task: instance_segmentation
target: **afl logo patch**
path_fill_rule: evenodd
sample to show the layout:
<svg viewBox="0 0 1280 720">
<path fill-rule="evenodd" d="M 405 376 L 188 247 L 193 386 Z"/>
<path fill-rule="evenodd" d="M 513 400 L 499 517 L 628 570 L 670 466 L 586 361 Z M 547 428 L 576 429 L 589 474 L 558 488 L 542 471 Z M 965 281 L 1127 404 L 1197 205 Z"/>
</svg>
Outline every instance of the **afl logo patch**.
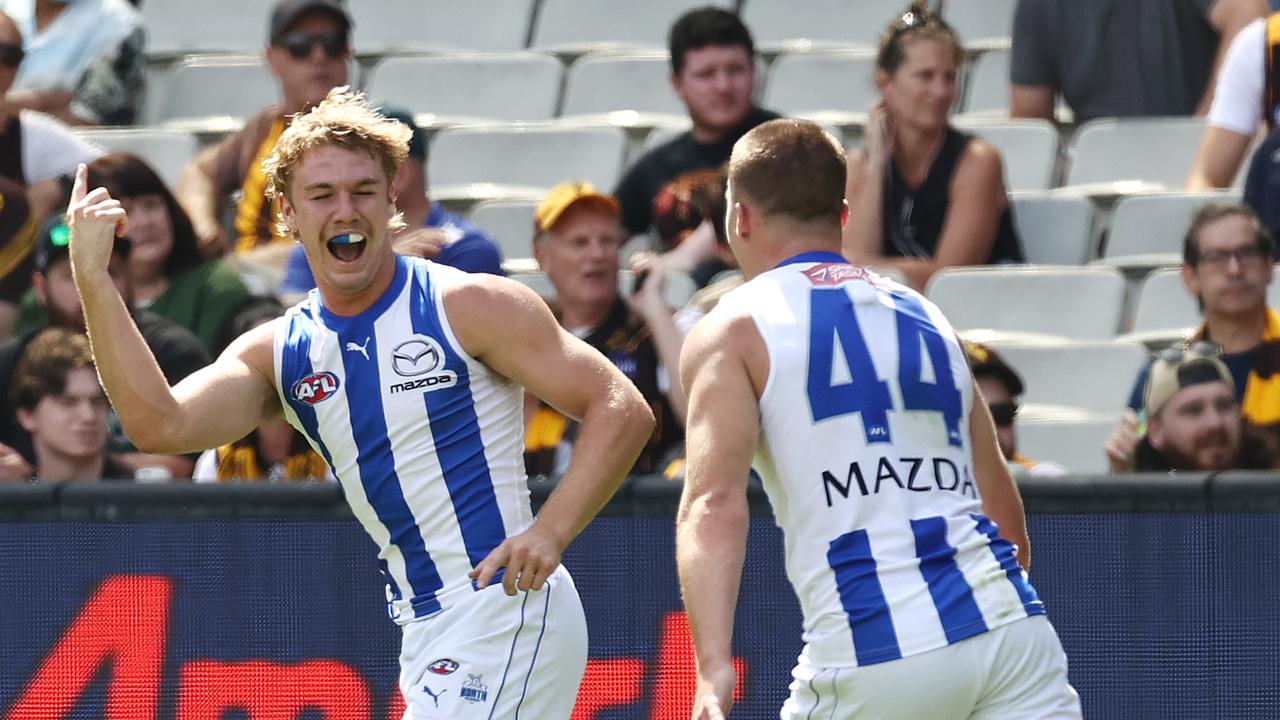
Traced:
<svg viewBox="0 0 1280 720">
<path fill-rule="evenodd" d="M 392 367 L 397 374 L 403 377 L 414 377 L 424 375 L 441 369 L 444 363 L 444 357 L 442 349 L 434 339 L 421 335 L 416 335 L 396 346 L 392 354 Z"/>
<path fill-rule="evenodd" d="M 339 388 L 339 380 L 332 372 L 319 372 L 305 376 L 294 383 L 290 392 L 292 399 L 310 405 L 315 405 L 333 396 Z"/>
<path fill-rule="evenodd" d="M 449 675 L 455 672 L 459 667 L 460 664 L 450 659 L 440 659 L 428 665 L 428 671 L 437 675 Z"/>
</svg>

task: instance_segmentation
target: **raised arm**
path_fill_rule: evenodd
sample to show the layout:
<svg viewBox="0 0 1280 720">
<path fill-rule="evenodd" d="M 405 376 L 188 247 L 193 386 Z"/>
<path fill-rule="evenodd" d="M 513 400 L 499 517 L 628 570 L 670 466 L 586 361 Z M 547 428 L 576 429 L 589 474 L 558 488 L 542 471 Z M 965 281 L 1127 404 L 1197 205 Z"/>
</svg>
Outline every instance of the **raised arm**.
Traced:
<svg viewBox="0 0 1280 720">
<path fill-rule="evenodd" d="M 68 214 L 71 232 L 70 257 L 99 376 L 128 436 L 141 451 L 173 455 L 213 447 L 239 439 L 277 411 L 271 375 L 271 325 L 264 326 L 237 340 L 215 363 L 194 373 L 171 389 L 106 271 L 114 238 L 125 219 L 124 208 L 102 188 L 86 191 L 86 167 L 78 167 Z"/>
<path fill-rule="evenodd" d="M 582 421 L 568 468 L 530 529 L 505 541 L 474 569 L 471 575 L 483 588 L 501 568 L 506 568 L 502 582 L 507 591 L 538 589 L 559 564 L 562 552 L 612 496 L 630 470 L 653 429 L 654 416 L 637 388 L 599 352 L 561 329 L 544 302 L 528 288 L 506 278 L 470 274 L 466 282 L 446 290 L 444 303 L 447 317 L 464 349 L 496 372 L 520 384 L 568 416 Z"/>
<path fill-rule="evenodd" d="M 983 513 L 998 526 L 999 536 L 1017 546 L 1017 561 L 1025 569 L 1029 569 L 1030 557 L 1029 538 L 1027 534 L 1024 507 L 1015 481 L 999 448 L 994 423 L 985 400 L 974 382 L 972 408 L 970 414 L 970 436 L 978 488 L 982 498 Z"/>
<path fill-rule="evenodd" d="M 221 203 L 214 177 L 222 144 L 201 150 L 183 169 L 175 194 L 190 218 L 203 254 L 207 257 L 217 255 L 229 249 L 229 244 L 218 220 L 218 214 Z M 230 137 L 222 143 L 230 142 Z"/>
<path fill-rule="evenodd" d="M 760 430 L 757 388 L 748 367 L 753 355 L 759 363 L 765 349 L 757 331 L 746 316 L 733 320 L 712 314 L 698 323 L 686 340 L 681 360 L 681 375 L 690 403 L 686 436 L 687 460 L 685 484 L 676 521 L 676 555 L 682 593 L 694 643 L 698 675 L 693 718 L 716 718 L 729 711 L 736 680 L 731 651 L 733 621 L 744 559 L 749 517 L 746 483 Z"/>
</svg>

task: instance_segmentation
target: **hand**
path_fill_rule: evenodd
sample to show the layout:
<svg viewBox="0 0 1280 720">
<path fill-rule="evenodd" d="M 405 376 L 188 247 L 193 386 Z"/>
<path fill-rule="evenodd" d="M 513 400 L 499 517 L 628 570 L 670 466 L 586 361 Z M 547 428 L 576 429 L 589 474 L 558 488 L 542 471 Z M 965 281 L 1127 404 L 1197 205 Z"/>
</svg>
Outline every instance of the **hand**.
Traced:
<svg viewBox="0 0 1280 720">
<path fill-rule="evenodd" d="M 699 669 L 694 701 L 691 716 L 692 720 L 723 720 L 731 709 L 733 701 L 733 693 L 736 685 L 737 675 L 731 664 L 720 667 L 708 669 Z"/>
<path fill-rule="evenodd" d="M 230 248 L 230 244 L 221 226 L 215 218 L 201 218 L 191 213 L 190 217 L 200 253 L 203 258 L 210 259 L 223 256 Z"/>
<path fill-rule="evenodd" d="M 1136 448 L 1140 439 L 1137 431 L 1138 419 L 1136 413 L 1127 407 L 1120 423 L 1111 433 L 1107 439 L 1104 446 L 1111 470 L 1116 473 L 1129 472 L 1133 470 Z"/>
<path fill-rule="evenodd" d="M 643 283 L 628 299 L 630 306 L 650 324 L 662 317 L 671 315 L 673 311 L 666 302 L 663 293 L 665 287 L 667 270 L 660 257 L 650 252 L 641 252 L 633 256 L 630 264 L 637 277 L 644 276 Z"/>
<path fill-rule="evenodd" d="M 9 446 L 0 444 L 0 481 L 21 481 L 30 477 L 33 469 L 21 454 Z"/>
<path fill-rule="evenodd" d="M 438 255 L 446 243 L 445 234 L 437 228 L 420 228 L 401 233 L 393 240 L 393 250 L 400 255 L 432 259 Z"/>
<path fill-rule="evenodd" d="M 864 137 L 864 149 L 869 162 L 867 167 L 882 168 L 891 160 L 894 146 L 894 133 L 891 119 L 882 100 L 870 106 Z"/>
<path fill-rule="evenodd" d="M 550 531 L 536 521 L 528 530 L 505 540 L 467 575 L 476 582 L 476 588 L 484 589 L 500 569 L 506 569 L 502 579 L 502 584 L 507 595 L 514 596 L 517 591 L 541 590 L 546 580 L 559 564 L 565 543 L 556 538 Z"/>
<path fill-rule="evenodd" d="M 100 187 L 87 192 L 87 167 L 82 162 L 77 169 L 67 213 L 67 221 L 70 231 L 69 251 L 73 269 L 80 273 L 106 273 L 116 235 L 121 235 L 127 220 L 126 212 L 119 201 L 111 197 L 106 189 Z"/>
</svg>

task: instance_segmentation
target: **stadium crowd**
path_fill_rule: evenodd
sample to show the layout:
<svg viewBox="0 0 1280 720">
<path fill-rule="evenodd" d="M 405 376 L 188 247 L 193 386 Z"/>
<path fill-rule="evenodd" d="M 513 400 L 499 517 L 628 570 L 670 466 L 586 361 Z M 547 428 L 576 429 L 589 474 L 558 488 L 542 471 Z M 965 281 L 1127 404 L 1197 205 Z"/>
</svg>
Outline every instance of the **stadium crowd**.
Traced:
<svg viewBox="0 0 1280 720">
<path fill-rule="evenodd" d="M 282 421 L 262 426 L 244 440 L 194 456 L 146 456 L 129 445 L 97 385 L 67 255 L 68 232 L 62 217 L 76 165 L 88 163 L 90 187 L 106 186 L 129 213 L 112 265 L 112 275 L 169 382 L 176 382 L 215 358 L 238 334 L 280 315 L 315 287 L 305 255 L 277 220 L 262 164 L 293 115 L 320 102 L 333 87 L 364 85 L 383 112 L 413 130 L 409 156 L 397 170 L 394 192 L 404 221 L 395 250 L 473 272 L 509 275 L 540 290 L 562 326 L 600 351 L 638 386 L 658 423 L 633 472 L 681 478 L 686 401 L 676 373 L 683 335 L 739 279 L 724 234 L 724 164 L 742 134 L 793 109 L 765 106 L 785 94 L 765 87 L 767 67 L 807 55 L 863 61 L 869 76 L 842 80 L 870 88 L 867 106 L 806 113 L 828 126 L 849 147 L 845 257 L 929 294 L 934 282 L 959 267 L 1042 265 L 1055 219 L 1023 214 L 1012 174 L 1023 150 L 990 128 L 1051 128 L 1055 173 L 1081 158 L 1058 158 L 1056 137 L 1078 134 L 1098 119 L 1208 116 L 1197 147 L 1146 146 L 1141 152 L 1187 157 L 1182 227 L 1151 229 L 1153 254 L 1177 246 L 1181 260 L 1160 253 L 1107 265 L 1108 222 L 1132 191 L 1121 184 L 1043 191 L 1088 200 L 1088 260 L 1126 272 L 1131 296 L 1123 321 L 1104 341 L 1142 347 L 1145 363 L 1115 371 L 1132 391 L 1101 408 L 1044 401 L 1047 385 L 1068 381 L 1009 359 L 1052 355 L 1077 340 L 1038 328 L 960 327 L 972 369 L 997 425 L 999 444 L 1015 475 L 1044 476 L 1069 472 L 1270 469 L 1280 466 L 1280 314 L 1268 305 L 1280 218 L 1280 66 L 1280 17 L 1262 0 L 1037 0 L 968 4 L 1004 43 L 971 44 L 953 27 L 951 7 L 918 2 L 876 19 L 876 45 L 756 41 L 750 5 L 692 7 L 667 22 L 666 79 L 683 117 L 561 118 L 563 128 L 594 124 L 625 128 L 633 160 L 604 187 L 582 176 L 562 176 L 501 194 L 503 177 L 463 193 L 448 185 L 433 195 L 428 176 L 433 139 L 475 119 L 443 120 L 405 110 L 432 107 L 432 88 L 423 84 L 416 95 L 377 97 L 367 77 L 390 52 L 361 53 L 358 14 L 338 0 L 280 0 L 271 7 L 266 27 L 239 27 L 266 40 L 260 59 L 278 91 L 276 100 L 231 129 L 211 122 L 193 134 L 202 145 L 179 171 L 126 130 L 103 132 L 101 125 L 176 133 L 183 127 L 147 114 L 177 59 L 149 53 L 148 0 L 0 0 L 0 481 L 170 479 L 202 482 L 333 479 L 303 437 Z M 1177 268 L 1185 303 L 1197 305 L 1201 319 L 1115 339 L 1128 324 L 1143 276 L 1162 267 Z M 527 471 L 555 476 L 567 463 L 577 423 L 530 396 L 525 411 Z M 1007 61 L 1005 107 L 972 109 L 980 66 L 989 57 Z M 1083 447 L 1029 443 L 1026 426 L 1045 426 L 1039 438 L 1094 427 Z M 634 49 L 616 47 L 598 52 L 550 52 L 570 67 Z M 987 299 L 999 304 L 1031 303 L 990 286 Z M 511 223 L 484 223 L 485 207 L 505 209 Z M 1068 314 L 1075 299 L 1058 297 L 1044 311 Z M 1090 383 L 1087 366 L 1069 382 Z"/>
</svg>

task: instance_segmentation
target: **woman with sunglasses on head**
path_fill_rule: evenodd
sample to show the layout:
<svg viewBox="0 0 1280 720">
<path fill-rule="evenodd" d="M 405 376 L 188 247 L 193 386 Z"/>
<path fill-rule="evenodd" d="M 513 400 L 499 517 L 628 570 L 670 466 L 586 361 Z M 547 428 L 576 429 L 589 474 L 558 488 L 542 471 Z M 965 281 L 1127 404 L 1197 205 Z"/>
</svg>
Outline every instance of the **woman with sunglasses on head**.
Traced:
<svg viewBox="0 0 1280 720">
<path fill-rule="evenodd" d="M 991 144 L 950 127 L 948 117 L 957 93 L 956 77 L 964 52 L 952 28 L 918 1 L 882 33 L 874 77 L 881 99 L 870 109 L 863 147 L 849 153 L 847 197 L 851 211 L 842 236 L 844 253 L 854 263 L 897 269 L 918 289 L 922 289 L 936 269 L 951 266 L 1023 262 L 1023 255 L 1013 226 L 1003 180 L 1003 164 L 999 153 Z"/>
</svg>

